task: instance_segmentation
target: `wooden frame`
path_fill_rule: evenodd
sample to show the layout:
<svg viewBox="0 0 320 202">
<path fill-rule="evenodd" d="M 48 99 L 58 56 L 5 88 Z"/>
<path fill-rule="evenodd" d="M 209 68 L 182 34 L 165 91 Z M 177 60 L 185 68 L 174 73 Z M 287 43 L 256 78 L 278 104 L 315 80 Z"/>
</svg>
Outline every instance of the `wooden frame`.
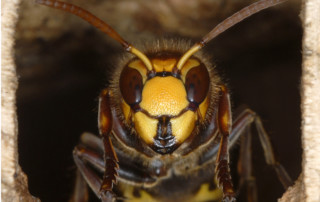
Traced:
<svg viewBox="0 0 320 202">
<path fill-rule="evenodd" d="M 320 179 L 319 175 L 320 169 L 320 109 L 319 105 L 320 101 L 320 51 L 320 19 L 318 18 L 320 11 L 320 2 L 317 0 L 303 0 L 301 15 L 304 29 L 303 46 L 303 55 L 301 92 L 302 128 L 302 142 L 303 152 L 302 173 L 295 185 L 286 192 L 280 201 L 319 201 Z M 2 82 L 1 96 L 2 100 L 2 116 L 1 147 L 2 195 L 2 201 L 35 201 L 36 199 L 30 195 L 27 186 L 27 179 L 21 170 L 18 163 L 17 144 L 17 118 L 15 100 L 15 95 L 18 83 L 12 51 L 13 51 L 15 26 L 18 16 L 17 12 L 20 1 L 14 1 L 4 0 L 2 3 L 2 62 L 1 66 L 2 70 L 1 74 Z"/>
</svg>

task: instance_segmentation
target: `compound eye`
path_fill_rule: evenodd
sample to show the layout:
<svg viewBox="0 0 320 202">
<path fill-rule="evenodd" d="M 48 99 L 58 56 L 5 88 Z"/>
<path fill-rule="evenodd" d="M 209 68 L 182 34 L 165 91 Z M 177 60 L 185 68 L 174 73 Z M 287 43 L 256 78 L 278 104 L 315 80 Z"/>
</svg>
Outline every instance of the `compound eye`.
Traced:
<svg viewBox="0 0 320 202">
<path fill-rule="evenodd" d="M 208 71 L 207 70 L 203 64 L 200 65 L 189 70 L 186 76 L 185 84 L 186 88 L 188 101 L 194 103 L 198 105 L 200 105 L 205 98 L 206 98 L 209 88 L 209 84 L 210 80 Z"/>
<path fill-rule="evenodd" d="M 120 89 L 122 96 L 128 105 L 132 106 L 141 102 L 143 84 L 142 77 L 140 73 L 135 69 L 127 67 L 125 67 L 122 72 L 120 76 Z"/>
</svg>

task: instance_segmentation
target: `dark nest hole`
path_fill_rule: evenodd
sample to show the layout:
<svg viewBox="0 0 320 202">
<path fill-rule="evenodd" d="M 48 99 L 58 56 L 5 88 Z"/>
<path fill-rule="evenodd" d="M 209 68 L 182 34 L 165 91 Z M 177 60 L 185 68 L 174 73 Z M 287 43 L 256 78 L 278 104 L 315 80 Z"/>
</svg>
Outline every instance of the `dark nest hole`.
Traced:
<svg viewBox="0 0 320 202">
<path fill-rule="evenodd" d="M 112 45 L 107 41 L 105 36 L 93 28 L 83 30 L 71 30 L 60 37 L 50 40 L 39 38 L 28 40 L 20 39 L 16 41 L 15 55 L 19 80 L 19 88 L 17 94 L 17 104 L 19 128 L 19 163 L 29 179 L 29 189 L 32 195 L 38 197 L 43 201 L 68 201 L 72 192 L 76 168 L 72 158 L 72 150 L 77 143 L 82 132 L 87 131 L 97 134 L 97 99 L 100 91 L 108 84 L 108 80 L 113 78 L 110 72 L 112 68 L 115 55 L 122 52 L 121 47 Z M 244 103 L 260 115 L 273 144 L 276 155 L 278 159 L 288 171 L 292 178 L 296 179 L 301 171 L 300 106 L 301 45 L 301 38 L 302 32 L 297 14 L 282 14 L 272 10 L 258 14 L 224 33 L 208 45 L 205 49 L 209 55 L 213 55 L 213 60 L 230 90 L 234 110 Z M 259 140 L 253 131 L 253 156 L 254 172 L 258 186 L 259 201 L 274 201 L 281 196 L 284 191 L 273 170 L 266 165 Z M 237 185 L 236 167 L 238 146 L 231 150 L 231 162 L 235 181 Z M 245 201 L 243 192 L 240 196 L 240 201 Z"/>
</svg>

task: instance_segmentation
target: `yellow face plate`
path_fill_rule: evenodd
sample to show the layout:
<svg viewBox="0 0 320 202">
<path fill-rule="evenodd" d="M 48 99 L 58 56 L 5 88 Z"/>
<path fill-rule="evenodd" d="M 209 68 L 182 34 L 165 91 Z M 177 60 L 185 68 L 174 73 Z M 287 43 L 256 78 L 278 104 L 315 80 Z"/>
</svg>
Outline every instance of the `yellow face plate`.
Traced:
<svg viewBox="0 0 320 202">
<path fill-rule="evenodd" d="M 171 76 L 166 77 L 155 77 L 147 81 L 143 89 L 142 96 L 142 100 L 140 104 L 141 108 L 145 110 L 150 114 L 154 116 L 166 115 L 173 116 L 178 115 L 183 109 L 187 107 L 189 103 L 187 99 L 187 96 L 185 88 L 181 80 L 178 79 Z"/>
</svg>

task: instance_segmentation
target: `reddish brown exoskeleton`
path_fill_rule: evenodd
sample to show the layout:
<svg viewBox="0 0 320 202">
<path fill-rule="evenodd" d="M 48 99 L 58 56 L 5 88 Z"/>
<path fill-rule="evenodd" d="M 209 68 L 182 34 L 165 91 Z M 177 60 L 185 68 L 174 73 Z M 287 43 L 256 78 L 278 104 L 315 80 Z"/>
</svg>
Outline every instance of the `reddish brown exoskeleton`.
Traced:
<svg viewBox="0 0 320 202">
<path fill-rule="evenodd" d="M 218 25 L 199 42 L 190 47 L 188 43 L 181 41 L 161 40 L 157 42 L 148 50 L 140 51 L 127 42 L 107 24 L 83 9 L 71 4 L 50 0 L 36 0 L 37 3 L 60 9 L 74 14 L 84 19 L 120 43 L 126 50 L 134 55 L 118 66 L 115 72 L 110 86 L 101 92 L 99 104 L 99 125 L 101 140 L 95 136 L 85 133 L 81 138 L 82 143 L 74 149 L 74 160 L 83 177 L 98 197 L 105 201 L 121 200 L 126 201 L 136 200 L 145 201 L 225 201 L 235 201 L 235 195 L 230 174 L 229 163 L 229 149 L 241 135 L 246 137 L 242 144 L 244 148 L 241 153 L 242 162 L 240 168 L 243 183 L 247 186 L 252 200 L 256 202 L 255 187 L 251 171 L 250 134 L 248 129 L 253 122 L 256 126 L 265 155 L 267 163 L 274 167 L 284 187 L 288 187 L 292 182 L 285 170 L 275 159 L 269 139 L 258 116 L 249 109 L 245 109 L 232 121 L 229 93 L 213 66 L 199 50 L 211 40 L 228 28 L 259 11 L 282 2 L 284 0 L 261 0 L 239 11 Z M 93 168 L 100 170 L 104 175 L 102 180 Z M 83 191 L 77 190 L 76 195 L 81 195 Z"/>
</svg>

